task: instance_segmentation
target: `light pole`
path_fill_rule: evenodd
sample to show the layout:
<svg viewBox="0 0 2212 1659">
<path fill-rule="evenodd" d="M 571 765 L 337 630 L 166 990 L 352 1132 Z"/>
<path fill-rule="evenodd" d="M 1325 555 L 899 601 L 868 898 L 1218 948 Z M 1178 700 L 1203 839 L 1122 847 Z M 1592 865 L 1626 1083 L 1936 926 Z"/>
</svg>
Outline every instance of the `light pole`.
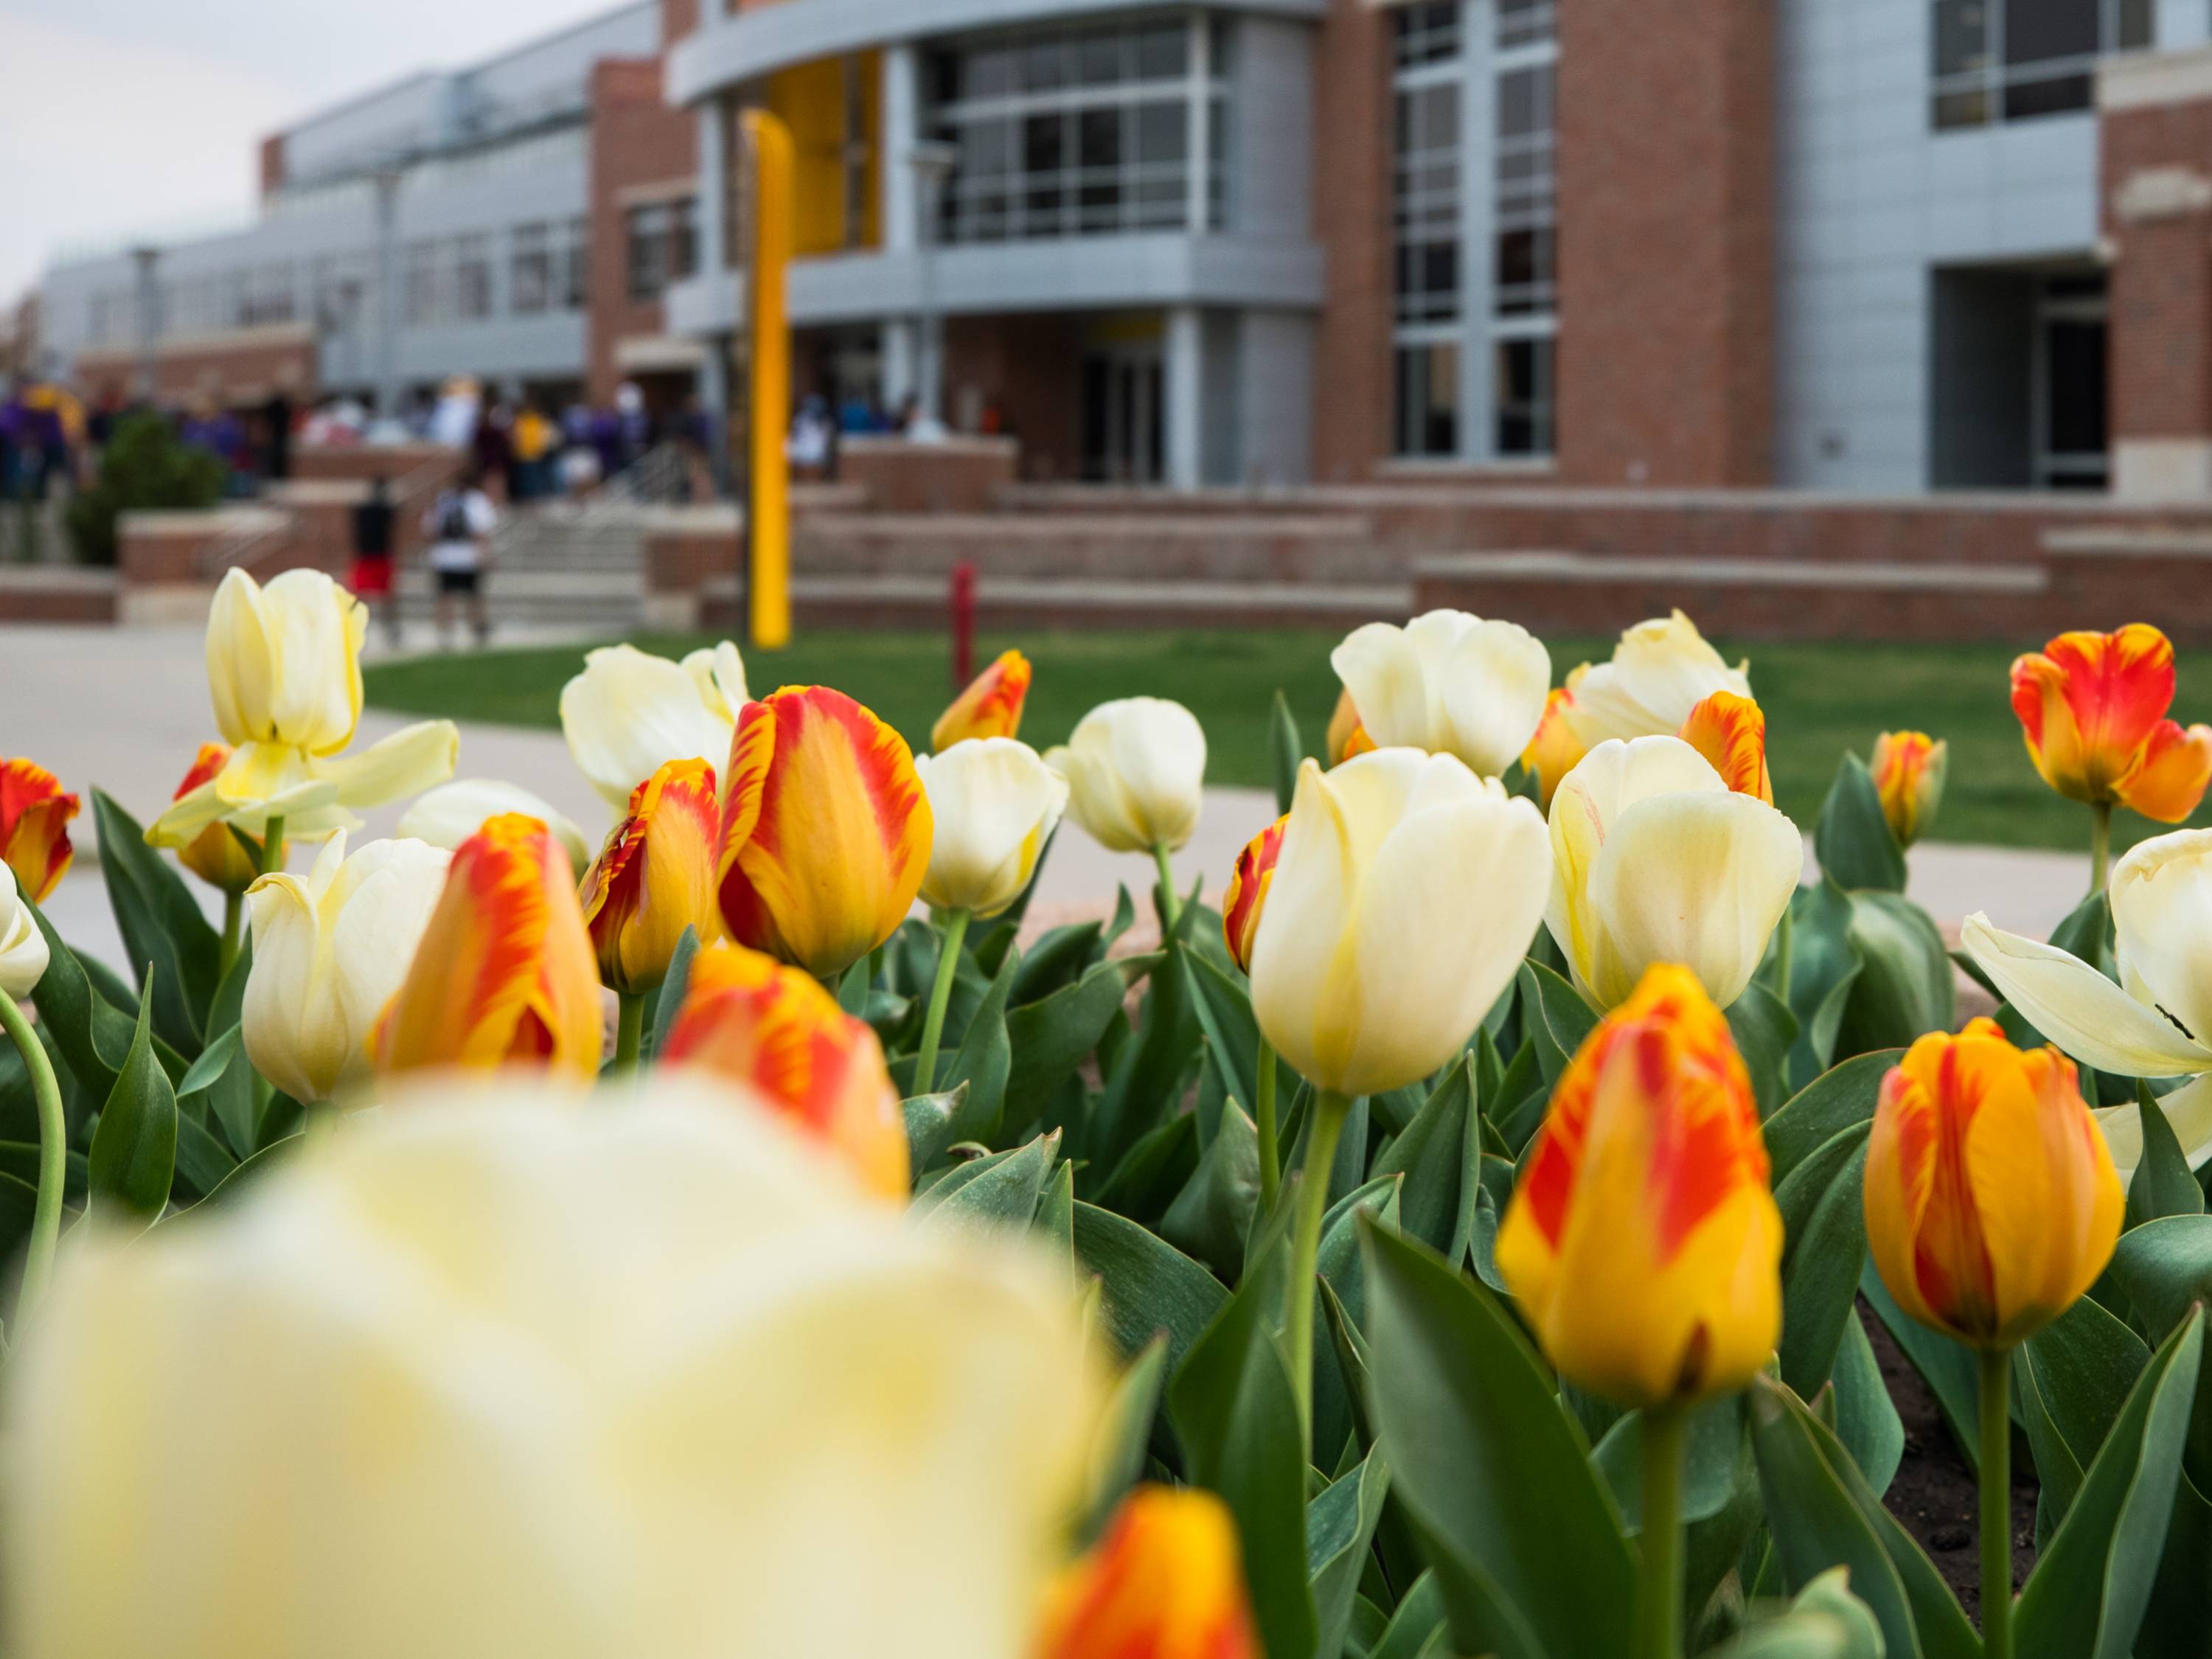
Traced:
<svg viewBox="0 0 2212 1659">
<path fill-rule="evenodd" d="M 916 325 L 916 414 L 906 434 L 911 441 L 941 442 L 947 434 L 943 419 L 944 324 L 935 293 L 936 255 L 943 189 L 957 162 L 957 149 L 948 143 L 919 142 L 909 147 L 906 156 L 918 179 L 919 215 Z"/>
<path fill-rule="evenodd" d="M 150 244 L 133 247 L 131 254 L 136 267 L 136 392 L 139 401 L 150 407 L 156 398 L 158 339 L 161 331 L 160 302 L 157 272 L 161 251 Z"/>
</svg>

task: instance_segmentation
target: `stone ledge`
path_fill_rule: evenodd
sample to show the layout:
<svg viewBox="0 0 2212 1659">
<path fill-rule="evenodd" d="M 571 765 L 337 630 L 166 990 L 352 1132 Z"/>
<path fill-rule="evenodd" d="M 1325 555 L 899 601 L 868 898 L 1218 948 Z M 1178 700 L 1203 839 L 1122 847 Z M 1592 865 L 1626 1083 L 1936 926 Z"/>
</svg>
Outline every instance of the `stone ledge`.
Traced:
<svg viewBox="0 0 2212 1659">
<path fill-rule="evenodd" d="M 1630 581 L 1675 581 L 1699 586 L 2023 594 L 2041 593 L 2049 585 L 2045 571 L 2027 566 L 1603 556 L 1556 551 L 1530 550 L 1429 555 L 1415 561 L 1416 580 L 1544 580 L 1577 586 Z"/>
</svg>

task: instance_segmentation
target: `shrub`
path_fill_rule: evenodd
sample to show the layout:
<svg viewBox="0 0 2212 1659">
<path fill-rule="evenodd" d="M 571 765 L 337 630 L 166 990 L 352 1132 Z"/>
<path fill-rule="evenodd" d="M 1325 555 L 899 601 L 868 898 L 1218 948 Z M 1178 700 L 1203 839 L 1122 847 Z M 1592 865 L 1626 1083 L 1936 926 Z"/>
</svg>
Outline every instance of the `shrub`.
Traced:
<svg viewBox="0 0 2212 1659">
<path fill-rule="evenodd" d="M 216 455 L 181 442 L 165 416 L 141 411 L 118 421 L 94 483 L 70 502 L 66 518 L 67 529 L 77 559 L 86 564 L 112 566 L 118 559 L 118 519 L 125 511 L 201 508 L 214 506 L 222 496 L 225 467 Z"/>
</svg>

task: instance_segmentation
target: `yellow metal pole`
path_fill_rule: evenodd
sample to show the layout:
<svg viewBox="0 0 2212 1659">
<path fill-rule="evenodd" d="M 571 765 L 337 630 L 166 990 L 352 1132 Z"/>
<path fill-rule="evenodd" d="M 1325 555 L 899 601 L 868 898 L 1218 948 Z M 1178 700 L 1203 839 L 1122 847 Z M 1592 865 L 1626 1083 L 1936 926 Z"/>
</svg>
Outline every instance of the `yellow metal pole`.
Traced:
<svg viewBox="0 0 2212 1659">
<path fill-rule="evenodd" d="M 781 647 L 791 639 L 788 483 L 785 435 L 789 419 L 791 358 L 787 305 L 787 266 L 793 251 L 795 191 L 793 143 L 787 126 L 772 113 L 747 110 L 743 118 L 756 167 L 753 255 L 749 277 L 749 325 L 752 344 L 750 384 L 750 498 L 747 505 L 750 556 L 748 591 L 750 643 L 766 648 Z"/>
</svg>

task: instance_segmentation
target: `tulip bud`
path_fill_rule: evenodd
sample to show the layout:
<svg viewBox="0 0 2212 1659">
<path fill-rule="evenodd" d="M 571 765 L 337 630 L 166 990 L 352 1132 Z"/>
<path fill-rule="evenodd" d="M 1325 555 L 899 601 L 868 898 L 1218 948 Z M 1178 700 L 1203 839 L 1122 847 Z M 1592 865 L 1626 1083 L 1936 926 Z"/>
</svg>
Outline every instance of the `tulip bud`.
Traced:
<svg viewBox="0 0 2212 1659">
<path fill-rule="evenodd" d="M 562 732 L 576 765 L 597 790 L 618 811 L 625 806 L 632 791 L 667 760 L 700 758 L 719 765 L 728 754 L 738 715 L 747 700 L 744 665 L 735 646 L 726 641 L 714 648 L 694 651 L 679 664 L 623 644 L 589 652 L 582 672 L 565 684 L 558 703 Z"/>
<path fill-rule="evenodd" d="M 583 879 L 580 902 L 604 983 L 623 994 L 640 994 L 659 986 L 687 927 L 706 941 L 720 933 L 716 900 L 715 858 L 719 829 L 713 768 L 702 760 L 668 761 L 632 793 L 628 815 L 612 831 Z"/>
<path fill-rule="evenodd" d="M 28 996 L 44 975 L 51 955 L 43 933 L 20 898 L 14 873 L 4 862 L 0 862 L 0 994 L 19 999 Z"/>
<path fill-rule="evenodd" d="M 258 878 L 247 890 L 253 951 L 241 1007 L 243 1042 L 254 1067 L 275 1086 L 301 1103 L 325 1102 L 370 1073 L 368 1039 L 381 1012 L 407 973 L 445 882 L 449 854 L 410 838 L 371 842 L 349 857 L 343 830 L 327 840 L 306 877 L 281 872 Z"/>
<path fill-rule="evenodd" d="M 922 900 L 941 910 L 967 910 L 978 917 L 992 917 L 1008 908 L 1027 888 L 1068 801 L 1068 784 L 1028 746 L 1006 737 L 969 738 L 933 757 L 915 757 L 914 766 L 927 793 L 934 827 L 927 867 L 920 891 Z"/>
<path fill-rule="evenodd" d="M 875 1033 L 865 1022 L 844 1013 L 823 987 L 806 974 L 743 946 L 720 942 L 702 948 L 693 961 L 682 1003 L 659 1057 L 663 1065 L 695 1066 L 750 1086 L 801 1133 L 827 1146 L 870 1191 L 902 1204 L 911 1183 L 909 1149 L 898 1098 Z"/>
<path fill-rule="evenodd" d="M 592 860 L 592 850 L 580 826 L 535 793 L 508 782 L 487 779 L 467 779 L 444 784 L 420 794 L 400 818 L 395 833 L 452 851 L 475 835 L 489 818 L 506 813 L 521 813 L 546 823 L 568 856 L 580 880 Z"/>
<path fill-rule="evenodd" d="M 66 826 L 82 810 L 78 796 L 63 790 L 56 776 L 26 758 L 0 762 L 0 860 L 8 865 L 21 891 L 41 904 L 50 896 L 73 860 L 73 850 Z"/>
<path fill-rule="evenodd" d="M 1547 811 L 1560 782 L 1588 751 L 1576 734 L 1569 717 L 1575 686 L 1590 666 L 1584 663 L 1569 672 L 1565 684 L 1549 692 L 1540 722 L 1520 760 L 1525 770 L 1534 779 L 1541 805 Z"/>
<path fill-rule="evenodd" d="M 1723 690 L 1748 697 L 1747 663 L 1731 668 L 1679 608 L 1667 618 L 1648 620 L 1624 631 L 1610 660 L 1590 667 L 1573 686 L 1575 695 L 1566 715 L 1578 741 L 1589 750 L 1604 741 L 1677 733 L 1697 703 L 1713 692 Z"/>
<path fill-rule="evenodd" d="M 1188 843 L 1200 816 L 1206 751 L 1205 735 L 1196 718 L 1182 704 L 1152 697 L 1135 697 L 1103 703 L 1083 717 L 1066 745 L 1052 749 L 1043 758 L 1070 783 L 1069 816 L 1110 852 L 1146 852 L 1162 846 L 1172 851 Z"/>
<path fill-rule="evenodd" d="M 1382 1093 L 1425 1077 L 1458 1053 L 1517 970 L 1540 920 L 1552 872 L 1543 822 L 1532 803 L 1507 797 L 1498 781 L 1480 779 L 1458 758 L 1390 748 L 1358 757 L 1325 774 L 1310 759 L 1303 765 L 1250 953 L 1251 999 L 1262 1033 L 1275 1050 L 1317 1087 L 1346 1096 Z"/>
<path fill-rule="evenodd" d="M 2212 726 L 2183 727 L 2166 716 L 2175 692 L 2172 646 L 2157 628 L 2136 623 L 2109 634 L 2070 631 L 2051 641 L 2043 653 L 2023 655 L 2011 665 L 2011 699 L 2029 753 L 2045 782 L 2064 797 L 2094 805 L 2121 804 L 2161 823 L 2180 823 L 2194 811 L 2212 779 Z"/>
<path fill-rule="evenodd" d="M 223 738 L 232 745 L 269 744 L 318 756 L 335 755 L 349 744 L 359 720 L 363 691 L 358 656 L 368 627 L 368 609 L 326 574 L 307 568 L 290 568 L 260 586 L 241 568 L 233 567 L 220 583 L 210 605 L 204 653 L 216 725 Z"/>
<path fill-rule="evenodd" d="M 1948 744 L 1923 732 L 1908 731 L 1880 733 L 1874 746 L 1871 772 L 1888 825 L 1900 847 L 1910 847 L 1926 830 L 1940 805 L 1947 770 Z"/>
<path fill-rule="evenodd" d="M 1224 901 L 1223 919 L 1228 951 L 1239 967 L 1250 972 L 1252 946 L 1279 854 L 1288 817 L 1286 813 L 1252 839 L 1238 855 Z"/>
<path fill-rule="evenodd" d="M 1048 1597 L 1033 1651 L 1036 1659 L 1263 1659 L 1242 1570 L 1240 1546 L 1234 1518 L 1218 1496 L 1203 1489 L 1139 1486 L 1124 1500 L 1099 1544 L 1066 1571 Z"/>
<path fill-rule="evenodd" d="M 1741 1389 L 1768 1360 L 1780 1332 L 1783 1224 L 1772 1195 L 1754 1092 L 1724 1018 L 1692 975 L 1673 964 L 1650 969 L 1632 995 L 1591 1032 L 1559 1079 L 1495 1243 L 1496 1265 L 1560 1376 L 1628 1408 L 1685 1403 Z"/>
<path fill-rule="evenodd" d="M 2090 1288 L 2114 1253 L 2125 1201 L 2104 1136 L 2079 1092 L 2075 1066 L 2053 1048 L 2017 1049 L 1993 1021 L 1978 1018 L 1956 1036 L 1938 1032 L 1922 1036 L 1883 1080 L 1868 1146 L 1863 1200 L 1870 1255 L 1890 1294 L 1913 1319 L 1978 1349 L 2008 1349 L 2059 1316 Z"/>
<path fill-rule="evenodd" d="M 1367 752 L 1376 747 L 1361 720 L 1349 690 L 1342 690 L 1326 732 L 1325 746 L 1328 765 L 1333 767 L 1357 754 Z"/>
<path fill-rule="evenodd" d="M 374 1055 L 378 1070 L 389 1073 L 428 1067 L 487 1068 L 507 1063 L 540 1063 L 588 1079 L 597 1076 L 603 1045 L 602 1001 L 592 940 L 586 931 L 567 857 L 542 822 L 518 813 L 495 817 L 453 854 L 447 880 L 404 980 L 376 1027 Z"/>
<path fill-rule="evenodd" d="M 887 939 L 904 920 L 928 867 L 933 827 L 932 810 L 904 738 L 870 711 L 841 692 L 817 687 L 787 687 L 744 707 L 740 714 L 724 781 L 719 866 L 720 911 L 730 938 L 822 977 L 839 972 Z"/>
<path fill-rule="evenodd" d="M 1407 746 L 1457 757 L 1480 776 L 1499 776 L 1529 744 L 1543 714 L 1552 670 L 1543 643 L 1516 624 L 1440 609 L 1415 618 L 1403 628 L 1376 622 L 1355 629 L 1332 653 L 1331 663 L 1357 706 L 1361 724 L 1376 747 Z"/>
<path fill-rule="evenodd" d="M 1771 805 L 1774 797 L 1766 755 L 1765 717 L 1756 701 L 1726 690 L 1710 695 L 1693 708 L 1677 735 L 1707 760 L 1733 793 L 1748 795 Z"/>
<path fill-rule="evenodd" d="M 1747 985 L 1800 880 L 1803 855 L 1802 840 L 1791 821 L 1757 796 L 1732 792 L 1711 763 L 1680 738 L 1662 736 L 1601 743 L 1563 780 L 1549 815 L 1556 879 L 1546 920 L 1583 994 L 1601 1009 L 1621 1003 L 1654 963 L 1685 963 L 1723 1007 L 1735 1002 Z"/>
<path fill-rule="evenodd" d="M 940 754 L 963 740 L 997 737 L 1009 738 L 1018 738 L 1026 696 L 1032 677 L 1032 665 L 1019 650 L 1006 650 L 969 684 L 937 720 L 931 734 L 932 750 Z"/>
<path fill-rule="evenodd" d="M 228 823 L 216 823 L 201 830 L 197 836 L 176 851 L 180 863 L 210 885 L 226 893 L 244 893 L 262 874 L 258 857 L 250 856 Z M 228 745 L 218 742 L 203 743 L 192 764 L 172 797 L 178 800 L 218 775 L 234 752 Z M 256 848 L 263 844 L 259 838 L 253 838 Z"/>
</svg>

